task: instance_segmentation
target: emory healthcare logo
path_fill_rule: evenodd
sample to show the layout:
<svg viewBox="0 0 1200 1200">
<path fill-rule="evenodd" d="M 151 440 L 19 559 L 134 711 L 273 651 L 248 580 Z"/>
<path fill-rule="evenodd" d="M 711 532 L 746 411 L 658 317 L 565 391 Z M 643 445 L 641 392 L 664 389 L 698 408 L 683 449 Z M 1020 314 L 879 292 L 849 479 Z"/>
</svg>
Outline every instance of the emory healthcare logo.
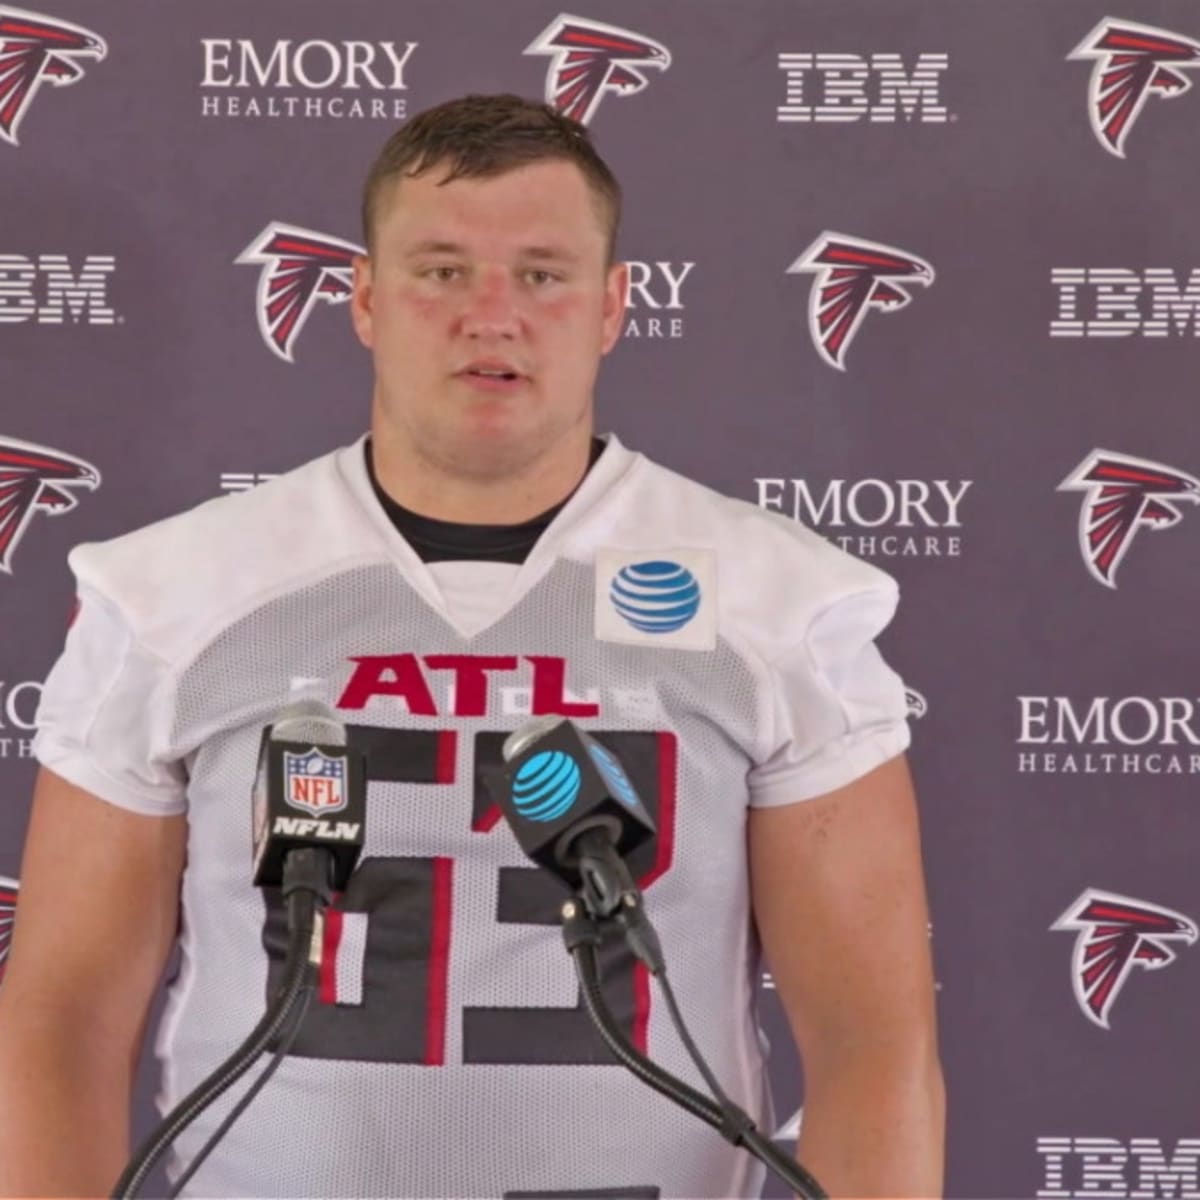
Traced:
<svg viewBox="0 0 1200 1200">
<path fill-rule="evenodd" d="M 1179 95 L 1191 88 L 1193 82 L 1176 68 L 1194 69 L 1200 67 L 1200 43 L 1159 28 L 1107 17 L 1098 24 L 1068 56 L 1071 60 L 1095 59 L 1089 87 L 1089 115 L 1093 129 L 1102 146 L 1117 157 L 1125 158 L 1125 141 L 1151 93 L 1167 98 Z"/>
<path fill-rule="evenodd" d="M 89 463 L 59 451 L 17 440 L 0 438 L 0 572 L 11 575 L 13 555 L 36 511 L 55 517 L 76 507 L 77 499 L 71 489 L 81 487 L 93 490 L 101 483 L 100 472 Z"/>
<path fill-rule="evenodd" d="M 281 359 L 292 363 L 295 342 L 318 299 L 334 305 L 347 301 L 351 295 L 353 259 L 366 251 L 358 245 L 301 227 L 272 221 L 235 260 L 236 264 L 261 266 L 256 305 L 258 327 L 265 343 Z"/>
<path fill-rule="evenodd" d="M 870 308 L 889 313 L 907 305 L 912 297 L 900 284 L 930 285 L 935 278 L 931 264 L 895 247 L 825 231 L 787 269 L 787 273 L 813 273 L 815 277 L 809 299 L 809 329 L 818 352 L 829 365 L 845 371 L 845 354 Z"/>
<path fill-rule="evenodd" d="M 671 55 L 664 45 L 629 30 L 562 13 L 522 52 L 527 55 L 547 55 L 553 58 L 548 69 L 544 94 L 545 102 L 583 125 L 588 123 L 605 94 L 611 92 L 623 96 L 634 94 L 647 87 L 648 79 L 639 68 L 651 67 L 663 71 L 671 66 Z"/>
<path fill-rule="evenodd" d="M 1079 519 L 1079 544 L 1085 562 L 1094 579 L 1111 588 L 1116 588 L 1115 574 L 1137 530 L 1143 527 L 1161 529 L 1173 526 L 1181 519 L 1181 511 L 1171 502 L 1185 500 L 1200 504 L 1200 480 L 1159 463 L 1103 450 L 1094 450 L 1057 488 L 1061 491 L 1077 490 L 1085 492 Z"/>
<path fill-rule="evenodd" d="M 1177 912 L 1126 896 L 1089 888 L 1050 926 L 1051 930 L 1077 933 L 1072 959 L 1072 980 L 1076 999 L 1085 1017 L 1108 1030 L 1110 1010 L 1135 965 L 1148 970 L 1159 970 L 1174 961 L 1177 954 L 1164 943 L 1171 940 L 1197 941 L 1196 923 Z"/>
<path fill-rule="evenodd" d="M 79 26 L 40 14 L 0 5 L 0 139 L 14 145 L 18 144 L 17 132 L 41 84 L 47 81 L 58 87 L 70 85 L 82 78 L 84 71 L 78 60 L 85 57 L 101 60 L 106 56 L 107 46 L 99 36 Z"/>
</svg>

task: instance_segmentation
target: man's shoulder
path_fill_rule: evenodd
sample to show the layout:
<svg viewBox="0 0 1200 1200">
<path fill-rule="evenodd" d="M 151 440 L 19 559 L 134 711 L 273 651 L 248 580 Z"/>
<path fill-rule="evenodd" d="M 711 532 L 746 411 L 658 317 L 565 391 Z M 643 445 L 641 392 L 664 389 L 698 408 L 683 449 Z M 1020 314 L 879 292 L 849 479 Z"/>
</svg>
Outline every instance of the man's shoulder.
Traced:
<svg viewBox="0 0 1200 1200">
<path fill-rule="evenodd" d="M 371 526 L 344 477 L 347 461 L 362 448 L 353 445 L 320 457 L 245 492 L 211 499 L 188 510 L 104 542 L 80 544 L 70 552 L 69 563 L 81 585 L 102 593 L 138 631 L 177 627 L 183 617 L 194 621 L 213 620 L 244 605 L 254 597 L 335 568 L 339 562 L 368 557 L 373 544 Z"/>
<path fill-rule="evenodd" d="M 723 629 L 752 643 L 760 643 L 763 654 L 793 642 L 819 617 L 844 599 L 868 595 L 889 609 L 896 603 L 897 585 L 889 574 L 847 553 L 804 524 L 723 493 L 694 479 L 643 457 L 619 519 L 608 531 L 617 547 L 648 552 L 693 548 L 711 551 L 715 565 Z"/>
<path fill-rule="evenodd" d="M 712 546 L 724 561 L 755 578 L 766 576 L 777 581 L 777 586 L 792 583 L 851 588 L 895 585 L 887 573 L 845 552 L 810 527 L 775 512 L 765 510 L 747 500 L 727 495 L 697 480 L 645 458 L 638 482 L 641 494 L 632 506 L 635 524 L 645 524 L 648 535 L 682 535 Z"/>
</svg>

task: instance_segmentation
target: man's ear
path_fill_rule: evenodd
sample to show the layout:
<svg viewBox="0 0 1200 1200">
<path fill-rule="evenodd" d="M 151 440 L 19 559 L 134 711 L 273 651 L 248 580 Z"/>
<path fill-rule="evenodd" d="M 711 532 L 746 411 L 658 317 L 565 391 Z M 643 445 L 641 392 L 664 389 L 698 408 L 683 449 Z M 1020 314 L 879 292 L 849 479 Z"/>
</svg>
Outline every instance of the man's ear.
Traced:
<svg viewBox="0 0 1200 1200">
<path fill-rule="evenodd" d="M 361 343 L 367 348 L 373 348 L 373 275 L 370 257 L 363 255 L 356 255 L 353 261 L 353 274 L 350 304 L 351 317 L 354 329 Z"/>
<path fill-rule="evenodd" d="M 624 327 L 629 281 L 629 270 L 626 262 L 618 262 L 608 268 L 606 279 L 603 312 L 602 354 L 607 354 L 616 343 Z"/>
</svg>

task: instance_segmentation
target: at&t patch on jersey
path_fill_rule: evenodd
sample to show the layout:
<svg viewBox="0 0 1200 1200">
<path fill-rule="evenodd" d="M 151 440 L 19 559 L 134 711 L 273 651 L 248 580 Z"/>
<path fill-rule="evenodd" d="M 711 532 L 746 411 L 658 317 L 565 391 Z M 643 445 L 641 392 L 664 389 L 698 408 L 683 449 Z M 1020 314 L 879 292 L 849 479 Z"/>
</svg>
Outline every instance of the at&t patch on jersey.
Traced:
<svg viewBox="0 0 1200 1200">
<path fill-rule="evenodd" d="M 694 548 L 660 548 L 635 551 L 601 547 L 596 554 L 595 599 L 595 637 L 600 641 L 705 651 L 715 650 L 717 627 L 716 567 L 714 551 Z"/>
<path fill-rule="evenodd" d="M 307 754 L 283 753 L 285 796 L 290 806 L 320 817 L 342 810 L 347 805 L 346 780 L 346 763 L 344 759 L 328 756 L 315 748 Z"/>
</svg>

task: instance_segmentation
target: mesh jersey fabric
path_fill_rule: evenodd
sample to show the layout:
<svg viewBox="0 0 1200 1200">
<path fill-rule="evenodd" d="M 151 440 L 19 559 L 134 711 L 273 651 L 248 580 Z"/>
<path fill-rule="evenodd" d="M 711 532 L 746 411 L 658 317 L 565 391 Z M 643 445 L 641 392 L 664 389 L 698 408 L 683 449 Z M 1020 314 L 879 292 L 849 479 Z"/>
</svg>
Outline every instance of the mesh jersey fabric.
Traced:
<svg viewBox="0 0 1200 1200">
<path fill-rule="evenodd" d="M 573 716 L 616 751 L 659 820 L 659 835 L 634 861 L 689 1026 L 730 1096 L 770 1128 L 763 1041 L 753 1012 L 758 953 L 750 917 L 745 841 L 747 806 L 796 802 L 849 782 L 908 745 L 902 685 L 872 644 L 897 604 L 894 582 L 799 526 L 708 490 L 631 452 L 611 435 L 599 461 L 519 569 L 480 577 L 500 590 L 490 611 L 459 616 L 373 498 L 358 442 L 271 482 L 106 543 L 80 546 L 70 554 L 83 605 L 42 694 L 34 752 L 45 766 L 112 803 L 146 814 L 188 813 L 187 866 L 182 886 L 181 963 L 157 1037 L 164 1112 L 218 1064 L 254 1025 L 279 974 L 284 931 L 278 897 L 250 886 L 250 794 L 259 737 L 297 686 L 319 690 L 371 744 L 364 858 L 327 929 L 320 995 L 290 1056 L 192 1181 L 189 1196 L 468 1197 L 590 1189 L 667 1197 L 757 1196 L 763 1173 L 749 1157 L 612 1063 L 581 1011 L 573 972 L 556 927 L 559 885 L 528 866 L 479 782 L 507 733 L 547 706 Z M 613 639 L 600 627 L 613 553 L 636 565 L 710 553 L 714 569 L 702 578 L 712 643 L 700 650 L 635 630 Z M 667 1068 L 695 1083 L 695 1072 L 643 970 L 606 949 L 606 994 L 633 1037 Z M 239 1085 L 178 1139 L 173 1171 L 187 1163 L 242 1091 Z M 459 589 L 473 564 L 453 566 Z"/>
</svg>

